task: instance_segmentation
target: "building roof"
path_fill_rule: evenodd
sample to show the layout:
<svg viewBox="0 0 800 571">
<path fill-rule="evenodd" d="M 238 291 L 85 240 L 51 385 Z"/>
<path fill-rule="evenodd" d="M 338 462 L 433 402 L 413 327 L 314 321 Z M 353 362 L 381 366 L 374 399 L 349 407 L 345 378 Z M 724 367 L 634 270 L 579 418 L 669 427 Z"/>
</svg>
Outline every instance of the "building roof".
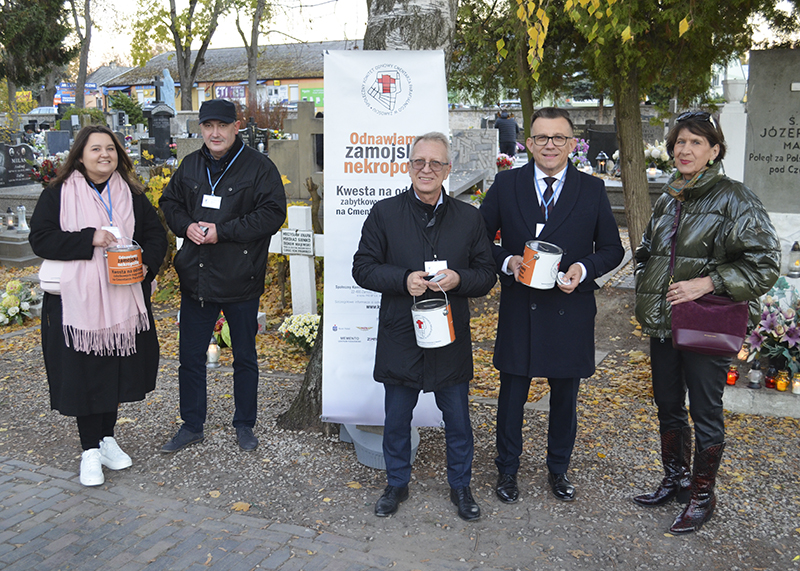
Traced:
<svg viewBox="0 0 800 571">
<path fill-rule="evenodd" d="M 323 52 L 327 50 L 344 50 L 363 49 L 363 40 L 346 40 L 272 45 L 259 46 L 258 67 L 258 80 L 314 78 L 323 78 Z M 195 82 L 239 82 L 248 80 L 246 51 L 244 47 L 212 49 L 207 50 L 198 72 Z M 174 81 L 179 84 L 179 79 L 174 50 L 151 58 L 145 66 L 135 68 L 114 78 L 113 81 L 105 83 L 106 87 L 140 85 L 152 85 L 155 76 L 161 76 L 164 69 L 168 69 Z"/>
<path fill-rule="evenodd" d="M 113 82 L 116 77 L 135 68 L 123 66 L 119 66 L 115 64 L 109 64 L 100 67 L 89 75 L 86 80 L 87 83 L 94 83 L 101 87 Z"/>
</svg>

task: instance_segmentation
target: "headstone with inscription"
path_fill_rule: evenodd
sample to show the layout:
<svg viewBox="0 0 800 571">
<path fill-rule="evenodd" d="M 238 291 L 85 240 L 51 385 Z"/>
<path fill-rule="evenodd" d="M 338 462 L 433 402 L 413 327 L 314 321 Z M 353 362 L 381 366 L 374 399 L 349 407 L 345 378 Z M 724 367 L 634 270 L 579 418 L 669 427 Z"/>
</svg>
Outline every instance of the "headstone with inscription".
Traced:
<svg viewBox="0 0 800 571">
<path fill-rule="evenodd" d="M 653 125 L 648 121 L 643 121 L 642 125 L 643 139 L 646 144 L 654 144 L 656 141 L 661 142 L 665 140 L 665 130 L 664 125 Z"/>
<path fill-rule="evenodd" d="M 760 198 L 769 212 L 800 214 L 800 193 L 796 192 L 800 184 L 800 50 L 767 50 L 750 52 L 749 87 L 747 99 L 747 135 L 745 147 L 744 181 Z"/>
<path fill-rule="evenodd" d="M 143 111 L 148 120 L 148 132 L 149 138 L 153 139 L 153 146 L 151 152 L 157 160 L 165 160 L 171 156 L 171 152 L 169 147 L 171 132 L 171 119 L 174 115 L 174 111 L 169 107 L 163 103 L 156 102 L 147 106 Z"/>
<path fill-rule="evenodd" d="M 31 180 L 31 165 L 27 162 L 33 160 L 34 154 L 32 147 L 26 144 L 15 145 L 10 146 L 0 142 L 0 186 L 16 186 L 30 184 Z"/>
<path fill-rule="evenodd" d="M 251 147 L 259 150 L 264 153 L 268 153 L 268 146 L 269 130 L 265 129 L 259 128 L 252 117 L 251 117 L 244 129 L 240 129 L 239 132 L 245 144 Z"/>
<path fill-rule="evenodd" d="M 47 151 L 49 155 L 54 155 L 61 152 L 69 151 L 70 145 L 71 134 L 69 131 L 59 130 L 53 130 L 45 132 Z"/>
</svg>

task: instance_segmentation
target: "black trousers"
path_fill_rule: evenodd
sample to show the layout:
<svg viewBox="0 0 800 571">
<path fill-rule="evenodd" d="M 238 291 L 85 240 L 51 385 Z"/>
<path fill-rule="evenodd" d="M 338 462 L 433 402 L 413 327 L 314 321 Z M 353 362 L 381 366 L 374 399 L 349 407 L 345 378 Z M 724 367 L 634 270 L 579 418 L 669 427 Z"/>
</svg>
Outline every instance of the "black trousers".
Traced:
<svg viewBox="0 0 800 571">
<path fill-rule="evenodd" d="M 117 408 L 113 412 L 93 414 L 89 415 L 76 417 L 82 449 L 86 450 L 99 447 L 99 442 L 107 436 L 114 436 L 114 429 L 117 419 Z"/>
<path fill-rule="evenodd" d="M 516 474 L 520 464 L 519 459 L 523 447 L 522 430 L 524 407 L 527 400 L 531 379 L 526 377 L 500 372 L 501 383 L 499 396 L 496 429 L 496 442 L 498 454 L 495 462 L 500 474 Z M 568 469 L 577 431 L 577 396 L 580 384 L 580 378 L 552 378 L 548 380 L 550 388 L 550 407 L 547 446 L 547 466 L 552 473 L 564 473 Z"/>
<path fill-rule="evenodd" d="M 688 425 L 688 413 L 685 405 L 687 389 L 689 396 L 689 409 L 694 425 L 696 446 L 698 450 L 703 450 L 709 446 L 723 442 L 725 437 L 722 396 L 724 392 L 726 375 L 731 359 L 726 357 L 711 356 L 673 348 L 671 339 L 663 339 L 651 338 L 650 345 L 653 389 L 655 402 L 658 408 L 658 416 L 661 434 L 670 429 L 681 428 Z"/>
</svg>

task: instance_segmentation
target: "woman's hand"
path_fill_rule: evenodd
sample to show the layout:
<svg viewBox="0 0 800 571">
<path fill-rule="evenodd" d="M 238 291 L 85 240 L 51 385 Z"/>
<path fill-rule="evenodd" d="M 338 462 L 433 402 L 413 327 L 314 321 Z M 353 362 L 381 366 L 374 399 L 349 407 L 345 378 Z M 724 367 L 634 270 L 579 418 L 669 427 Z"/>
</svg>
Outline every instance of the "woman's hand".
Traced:
<svg viewBox="0 0 800 571">
<path fill-rule="evenodd" d="M 669 287 L 666 299 L 672 306 L 697 299 L 708 293 L 713 293 L 714 289 L 713 283 L 710 277 L 702 277 L 673 283 Z"/>
<path fill-rule="evenodd" d="M 96 247 L 101 247 L 105 248 L 117 241 L 114 235 L 110 232 L 105 230 L 100 229 L 95 231 L 93 236 L 92 245 Z"/>
</svg>

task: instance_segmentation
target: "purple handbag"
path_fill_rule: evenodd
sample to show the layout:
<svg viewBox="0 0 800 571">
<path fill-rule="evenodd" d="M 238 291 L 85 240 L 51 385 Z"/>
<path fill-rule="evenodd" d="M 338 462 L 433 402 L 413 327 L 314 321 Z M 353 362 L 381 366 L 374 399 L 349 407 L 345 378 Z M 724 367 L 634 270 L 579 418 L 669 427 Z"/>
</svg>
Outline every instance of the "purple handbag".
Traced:
<svg viewBox="0 0 800 571">
<path fill-rule="evenodd" d="M 710 355 L 723 356 L 735 356 L 742 347 L 746 335 L 749 309 L 746 301 L 735 302 L 728 297 L 707 294 L 695 300 L 671 306 L 672 312 L 672 340 L 674 348 Z M 673 276 L 678 225 L 682 204 L 678 202 L 671 240 L 670 276 Z"/>
<path fill-rule="evenodd" d="M 710 355 L 727 356 L 735 356 L 741 348 L 746 334 L 748 315 L 748 305 L 747 301 L 735 302 L 729 298 L 711 294 L 707 294 L 698 299 L 672 306 L 672 335 L 673 347 L 680 350 L 686 350 Z"/>
</svg>

